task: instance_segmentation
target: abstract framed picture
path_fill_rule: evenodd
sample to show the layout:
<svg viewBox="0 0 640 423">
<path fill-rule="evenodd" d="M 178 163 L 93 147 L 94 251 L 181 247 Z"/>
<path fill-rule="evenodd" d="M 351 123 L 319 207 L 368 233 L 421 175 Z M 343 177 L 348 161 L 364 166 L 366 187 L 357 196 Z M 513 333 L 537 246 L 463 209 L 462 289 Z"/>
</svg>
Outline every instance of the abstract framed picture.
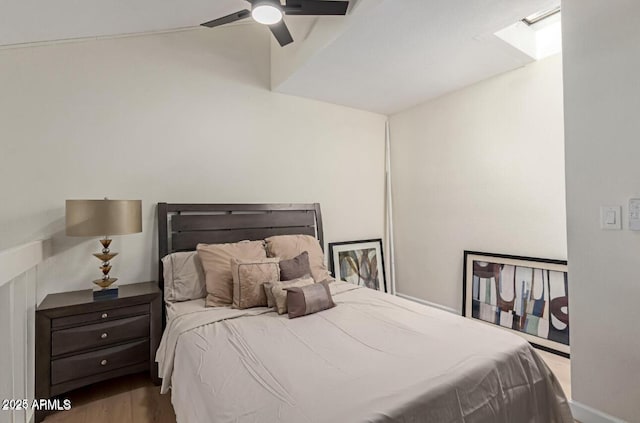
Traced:
<svg viewBox="0 0 640 423">
<path fill-rule="evenodd" d="M 329 244 L 330 260 L 330 270 L 336 279 L 378 290 L 383 292 L 387 292 L 382 245 L 382 239 L 372 239 L 359 241 L 335 242 Z"/>
<path fill-rule="evenodd" d="M 463 316 L 512 331 L 526 339 L 534 346 L 566 357 L 570 355 L 569 336 L 569 302 L 567 262 L 562 260 L 545 259 L 469 251 L 464 251 L 463 293 Z"/>
</svg>

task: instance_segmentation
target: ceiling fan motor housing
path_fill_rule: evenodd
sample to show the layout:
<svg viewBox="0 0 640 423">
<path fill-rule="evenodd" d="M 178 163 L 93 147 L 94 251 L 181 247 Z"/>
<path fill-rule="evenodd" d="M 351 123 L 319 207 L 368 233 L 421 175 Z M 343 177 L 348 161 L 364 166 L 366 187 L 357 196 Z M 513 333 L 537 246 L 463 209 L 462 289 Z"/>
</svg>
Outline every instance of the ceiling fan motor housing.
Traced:
<svg viewBox="0 0 640 423">
<path fill-rule="evenodd" d="M 343 16 L 347 14 L 349 4 L 349 0 L 286 0 L 284 5 L 280 4 L 280 0 L 246 0 L 252 5 L 251 10 L 245 9 L 220 18 L 205 22 L 201 25 L 209 28 L 213 28 L 238 21 L 252 16 L 256 22 L 267 25 L 278 43 L 283 47 L 293 42 L 293 38 L 286 24 L 283 19 L 283 15 L 308 15 L 317 16 L 326 15 Z"/>
</svg>

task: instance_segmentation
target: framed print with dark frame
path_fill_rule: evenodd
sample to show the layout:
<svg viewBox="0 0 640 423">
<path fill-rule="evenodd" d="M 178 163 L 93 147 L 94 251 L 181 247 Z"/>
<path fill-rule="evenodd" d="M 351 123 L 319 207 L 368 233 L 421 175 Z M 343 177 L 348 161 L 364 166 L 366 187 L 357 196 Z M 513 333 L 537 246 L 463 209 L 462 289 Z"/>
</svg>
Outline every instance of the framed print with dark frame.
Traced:
<svg viewBox="0 0 640 423">
<path fill-rule="evenodd" d="M 464 251 L 463 293 L 463 316 L 512 331 L 526 339 L 534 346 L 566 357 L 570 355 L 569 336 L 569 302 L 567 262 L 562 260 L 545 259 L 469 251 Z"/>
<path fill-rule="evenodd" d="M 387 292 L 382 243 L 382 239 L 371 239 L 358 241 L 336 242 L 329 244 L 329 251 L 330 255 L 329 262 L 331 272 L 336 279 L 378 290 L 383 292 Z"/>
</svg>

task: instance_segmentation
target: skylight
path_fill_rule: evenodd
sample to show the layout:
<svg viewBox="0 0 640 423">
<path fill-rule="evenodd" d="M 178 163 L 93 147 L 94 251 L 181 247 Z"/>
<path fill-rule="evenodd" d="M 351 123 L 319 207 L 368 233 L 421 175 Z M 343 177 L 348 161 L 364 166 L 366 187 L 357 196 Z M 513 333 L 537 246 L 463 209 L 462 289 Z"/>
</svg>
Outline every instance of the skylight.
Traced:
<svg viewBox="0 0 640 423">
<path fill-rule="evenodd" d="M 538 12 L 528 16 L 521 20 L 530 26 L 561 12 L 561 7 L 557 5 L 557 7 L 543 11 Z"/>
<path fill-rule="evenodd" d="M 535 13 L 524 18 L 520 21 L 501 30 L 495 33 L 496 36 L 537 61 L 547 57 L 561 52 L 562 47 L 561 28 L 561 15 L 560 6 Z"/>
</svg>

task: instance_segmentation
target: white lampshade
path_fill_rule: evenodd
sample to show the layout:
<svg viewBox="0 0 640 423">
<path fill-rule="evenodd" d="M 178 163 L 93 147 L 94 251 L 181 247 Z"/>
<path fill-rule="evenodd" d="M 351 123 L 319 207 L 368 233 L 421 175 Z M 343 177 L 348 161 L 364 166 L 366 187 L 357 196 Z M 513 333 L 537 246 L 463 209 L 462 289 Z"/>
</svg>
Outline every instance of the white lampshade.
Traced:
<svg viewBox="0 0 640 423">
<path fill-rule="evenodd" d="M 283 13 L 281 8 L 279 2 L 267 1 L 263 1 L 254 5 L 252 9 L 252 16 L 255 21 L 262 24 L 269 25 L 275 24 L 281 21 L 283 16 Z"/>
</svg>

